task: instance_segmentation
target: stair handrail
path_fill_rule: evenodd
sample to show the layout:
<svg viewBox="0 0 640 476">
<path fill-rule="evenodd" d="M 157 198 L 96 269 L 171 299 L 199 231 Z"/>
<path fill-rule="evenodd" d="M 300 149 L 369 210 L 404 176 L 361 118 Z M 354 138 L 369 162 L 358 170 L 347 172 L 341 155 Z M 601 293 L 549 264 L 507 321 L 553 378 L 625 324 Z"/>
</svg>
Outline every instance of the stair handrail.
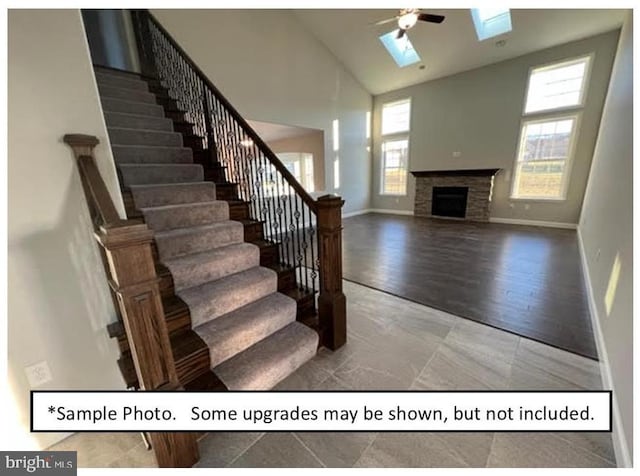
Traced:
<svg viewBox="0 0 640 476">
<path fill-rule="evenodd" d="M 224 106 L 232 116 L 234 120 L 240 124 L 244 131 L 250 138 L 261 150 L 267 157 L 273 166 L 285 177 L 287 181 L 301 197 L 305 203 L 313 212 L 317 214 L 317 203 L 284 165 L 270 147 L 265 143 L 251 126 L 197 65 L 178 43 L 174 39 L 171 35 L 154 16 L 149 10 L 141 10 L 142 15 L 147 15 L 149 20 L 157 27 L 176 50 L 180 53 L 183 58 L 190 66 L 201 80 Z M 148 73 L 153 74 L 153 66 L 149 66 L 150 70 Z"/>
<path fill-rule="evenodd" d="M 122 219 L 114 205 L 113 201 L 95 161 L 94 148 L 100 143 L 97 137 L 84 134 L 66 134 L 62 140 L 73 149 L 85 195 L 92 217 L 95 238 L 101 248 L 110 288 L 116 298 L 118 317 L 123 322 L 139 385 L 142 390 L 182 390 L 178 379 L 166 321 L 151 247 L 153 232 L 146 225 L 137 220 Z M 196 437 L 194 433 L 149 433 L 159 467 L 191 467 L 199 459 Z"/>
<path fill-rule="evenodd" d="M 162 25 L 148 10 L 131 10 L 143 77 L 166 92 L 178 111 L 178 115 L 191 124 L 197 142 L 191 145 L 196 150 L 209 153 L 208 159 L 212 167 L 223 167 L 234 179 L 227 182 L 238 189 L 238 198 L 249 204 L 249 216 L 268 225 L 265 239 L 277 242 L 280 250 L 285 256 L 280 256 L 281 262 L 293 267 L 301 291 L 316 293 L 316 280 L 319 280 L 318 309 L 318 322 L 322 345 L 335 350 L 346 343 L 346 300 L 342 287 L 342 225 L 341 212 L 344 202 L 339 196 L 331 194 L 322 196 L 315 201 L 270 148 Z"/>
</svg>

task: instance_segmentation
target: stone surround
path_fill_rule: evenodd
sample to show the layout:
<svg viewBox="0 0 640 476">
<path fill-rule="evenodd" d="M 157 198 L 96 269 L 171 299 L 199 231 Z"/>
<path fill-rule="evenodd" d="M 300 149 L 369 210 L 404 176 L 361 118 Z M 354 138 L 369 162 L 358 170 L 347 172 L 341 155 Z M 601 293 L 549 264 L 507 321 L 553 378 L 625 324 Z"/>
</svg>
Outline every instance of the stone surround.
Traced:
<svg viewBox="0 0 640 476">
<path fill-rule="evenodd" d="M 416 190 L 414 206 L 414 215 L 421 217 L 432 217 L 432 207 L 433 187 L 468 187 L 467 205 L 465 218 L 457 218 L 463 220 L 489 222 L 493 178 L 500 169 L 474 169 L 472 170 L 455 170 L 417 171 L 411 172 L 416 178 Z"/>
</svg>

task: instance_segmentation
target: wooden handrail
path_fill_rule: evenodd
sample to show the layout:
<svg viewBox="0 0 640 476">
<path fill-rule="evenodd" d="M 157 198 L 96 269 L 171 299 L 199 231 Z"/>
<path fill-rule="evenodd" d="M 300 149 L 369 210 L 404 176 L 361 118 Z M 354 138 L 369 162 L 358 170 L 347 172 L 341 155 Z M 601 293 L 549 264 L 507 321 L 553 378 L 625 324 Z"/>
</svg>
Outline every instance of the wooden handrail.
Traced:
<svg viewBox="0 0 640 476">
<path fill-rule="evenodd" d="M 96 164 L 92 149 L 100 142 L 94 136 L 71 134 L 64 136 L 63 140 L 72 147 L 77 160 L 78 169 L 89 206 L 95 210 L 101 223 L 94 234 L 105 255 L 110 287 L 117 297 L 116 302 L 124 325 L 140 388 L 144 390 L 172 389 L 181 390 L 178 379 L 161 297 L 151 246 L 154 234 L 143 222 L 121 219 Z M 191 467 L 198 459 L 197 442 L 193 433 L 173 433 L 160 432 L 149 434 L 159 467 Z"/>
<path fill-rule="evenodd" d="M 81 176 L 84 189 L 91 208 L 96 211 L 99 219 L 98 223 L 94 221 L 94 225 L 108 227 L 117 226 L 122 220 L 116 209 L 105 183 L 97 167 L 93 154 L 93 150 L 99 143 L 98 137 L 80 134 L 68 134 L 63 137 L 63 141 L 73 149 Z"/>
<path fill-rule="evenodd" d="M 262 139 L 219 90 L 209 79 L 206 75 L 172 37 L 169 33 L 150 12 L 144 11 L 156 27 L 161 31 L 172 46 L 180 53 L 183 58 L 190 66 L 199 78 L 214 95 L 219 102 L 223 104 L 236 122 L 242 127 L 244 131 L 265 155 L 276 169 L 280 173 L 284 176 L 288 183 L 300 196 L 306 205 L 315 213 L 317 213 L 317 203 L 295 178 L 279 159 L 266 143 Z"/>
</svg>

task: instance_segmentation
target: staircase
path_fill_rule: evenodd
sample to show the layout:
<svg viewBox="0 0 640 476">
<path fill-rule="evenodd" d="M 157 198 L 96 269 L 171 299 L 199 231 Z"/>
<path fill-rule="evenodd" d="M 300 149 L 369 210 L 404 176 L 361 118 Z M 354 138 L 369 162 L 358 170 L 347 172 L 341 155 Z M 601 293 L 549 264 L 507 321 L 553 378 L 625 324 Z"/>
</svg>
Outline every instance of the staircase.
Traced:
<svg viewBox="0 0 640 476">
<path fill-rule="evenodd" d="M 156 268 L 160 278 L 164 309 L 180 383 L 188 389 L 268 390 L 314 356 L 319 342 L 313 292 L 302 292 L 296 281 L 293 267 L 280 263 L 277 244 L 263 239 L 262 222 L 248 218 L 248 205 L 240 200 L 234 190 L 236 185 L 226 180 L 224 167 L 218 163 L 205 169 L 206 151 L 197 147 L 191 125 L 159 81 L 142 79 L 139 75 L 96 67 L 95 73 L 107 127 L 129 218 L 141 218 L 154 231 Z M 110 328 L 111 336 L 119 338 L 122 354 L 120 361 L 128 386 L 136 387 L 135 376 L 123 327 L 117 324 Z"/>
</svg>

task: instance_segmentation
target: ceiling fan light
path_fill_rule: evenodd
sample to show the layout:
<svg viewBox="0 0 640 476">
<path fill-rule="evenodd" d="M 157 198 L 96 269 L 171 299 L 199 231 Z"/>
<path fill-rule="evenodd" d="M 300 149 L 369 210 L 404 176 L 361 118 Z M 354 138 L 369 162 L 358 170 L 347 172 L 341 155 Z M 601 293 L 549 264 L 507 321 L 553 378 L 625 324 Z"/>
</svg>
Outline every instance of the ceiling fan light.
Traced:
<svg viewBox="0 0 640 476">
<path fill-rule="evenodd" d="M 406 13 L 402 15 L 398 18 L 398 25 L 400 29 L 407 30 L 413 27 L 417 22 L 418 18 L 418 14 L 414 12 L 409 12 L 411 13 Z"/>
</svg>

